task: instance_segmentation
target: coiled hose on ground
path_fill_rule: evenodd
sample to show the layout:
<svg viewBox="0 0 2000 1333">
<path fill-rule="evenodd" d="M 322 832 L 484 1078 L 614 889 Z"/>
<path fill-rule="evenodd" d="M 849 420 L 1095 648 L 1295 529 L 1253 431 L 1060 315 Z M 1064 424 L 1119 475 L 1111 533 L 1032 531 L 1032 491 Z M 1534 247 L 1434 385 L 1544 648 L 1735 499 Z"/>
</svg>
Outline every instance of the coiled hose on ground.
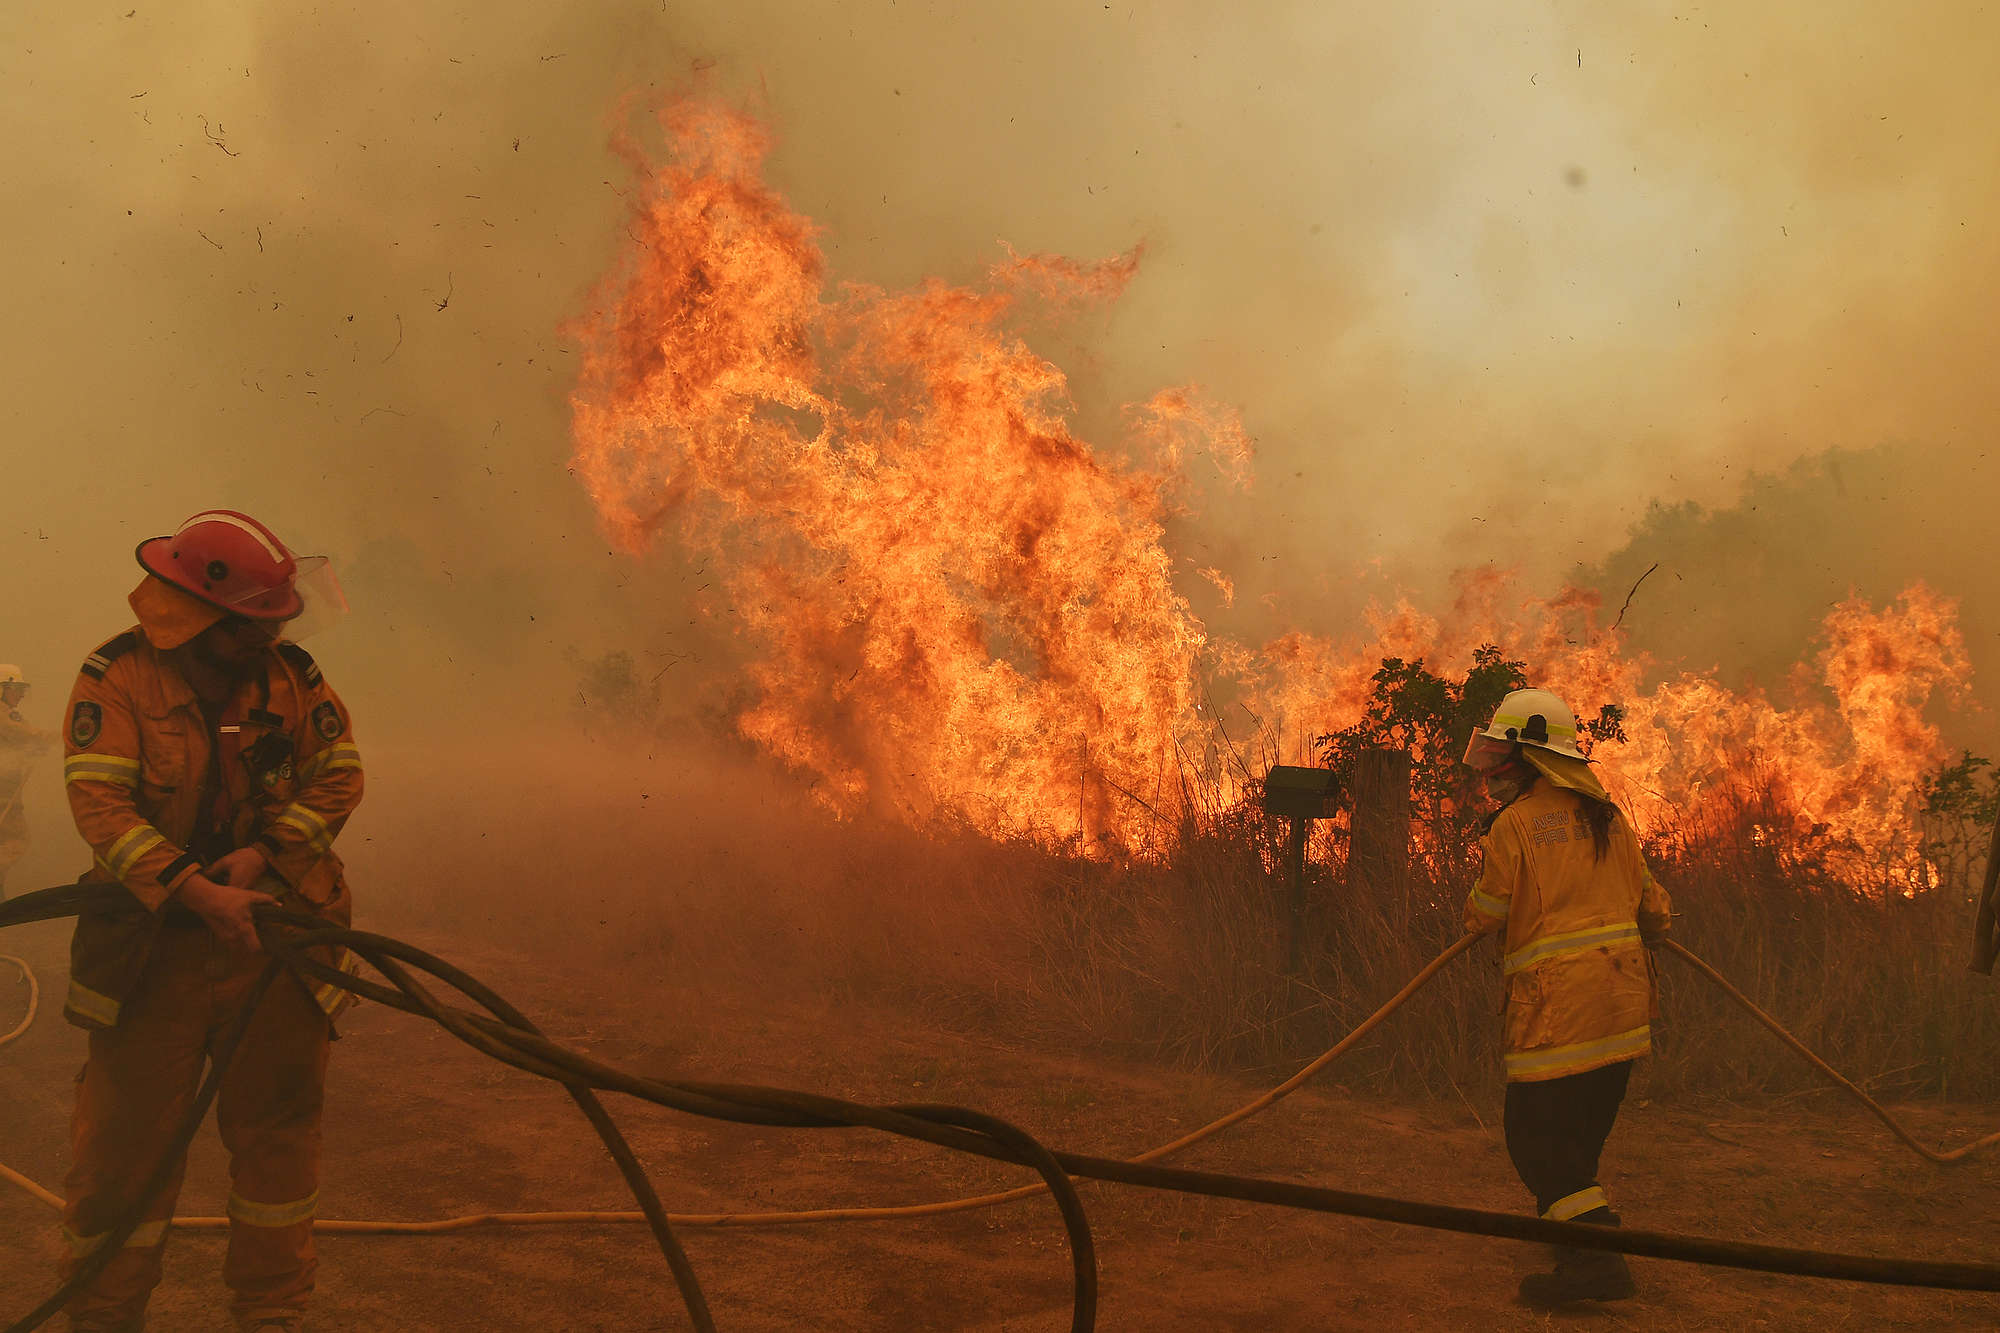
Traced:
<svg viewBox="0 0 2000 1333">
<path fill-rule="evenodd" d="M 498 1061 L 565 1085 L 621 1170 L 671 1270 L 696 1330 L 715 1327 L 695 1275 L 673 1234 L 674 1224 L 829 1220 L 922 1215 L 990 1205 L 1047 1190 L 1053 1195 L 1068 1237 L 1073 1271 L 1072 1330 L 1094 1328 L 1097 1276 L 1090 1229 L 1072 1178 L 1091 1179 L 1485 1235 L 1793 1275 L 1962 1290 L 2000 1291 L 2000 1266 L 1840 1254 L 1636 1230 L 1614 1230 L 1510 1214 L 1354 1193 L 1288 1182 L 1158 1166 L 1157 1160 L 1258 1112 L 1288 1094 L 1363 1038 L 1477 937 L 1456 940 L 1356 1030 L 1277 1089 L 1180 1139 L 1127 1161 L 1048 1150 L 1017 1126 L 966 1108 L 925 1105 L 871 1106 L 782 1089 L 650 1078 L 627 1073 L 549 1040 L 496 992 L 433 954 L 387 936 L 340 927 L 275 906 L 258 908 L 260 934 L 272 959 L 237 1022 L 216 1045 L 207 1077 L 170 1150 L 117 1228 L 62 1288 L 6 1331 L 20 1333 L 37 1328 L 91 1279 L 137 1225 L 204 1118 L 256 1001 L 283 967 L 432 1021 Z M 972 1198 L 894 1209 L 824 1210 L 802 1214 L 668 1215 L 618 1129 L 594 1094 L 613 1090 L 675 1111 L 743 1123 L 795 1128 L 868 1127 L 1036 1170 L 1043 1184 Z M 111 885 L 71 885 L 0 902 L 0 927 L 67 916 L 120 901 L 123 891 Z M 382 975 L 386 985 L 330 967 L 305 953 L 320 944 L 344 947 Z M 417 974 L 443 984 L 478 1006 L 477 1011 L 441 1001 Z M 1936 1160 L 1956 1160 L 1989 1142 L 1984 1140 Z M 54 1197 L 9 1171 L 6 1176 L 50 1200 Z M 601 1213 L 558 1217 L 598 1221 Z"/>
</svg>

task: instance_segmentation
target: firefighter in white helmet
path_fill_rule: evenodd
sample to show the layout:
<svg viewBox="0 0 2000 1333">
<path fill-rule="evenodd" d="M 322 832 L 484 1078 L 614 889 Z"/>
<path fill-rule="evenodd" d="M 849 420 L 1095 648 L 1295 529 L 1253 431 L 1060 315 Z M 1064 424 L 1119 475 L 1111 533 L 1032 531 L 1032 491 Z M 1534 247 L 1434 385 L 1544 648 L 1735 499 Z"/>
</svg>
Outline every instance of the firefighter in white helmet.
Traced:
<svg viewBox="0 0 2000 1333">
<path fill-rule="evenodd" d="M 1501 934 L 1507 994 L 1505 1017 L 1505 1140 L 1514 1166 L 1546 1219 L 1613 1226 L 1619 1223 L 1597 1178 L 1599 1158 L 1625 1094 L 1634 1060 L 1650 1052 L 1650 1025 L 1658 1010 L 1648 943 L 1668 930 L 1670 903 L 1644 862 L 1636 835 L 1579 750 L 1576 718 L 1562 700 L 1547 691 L 1526 688 L 1507 695 L 1488 726 L 1470 739 L 1464 761 L 1485 777 L 1489 794 L 1502 803 L 1482 837 L 1483 869 L 1464 909 L 1469 931 Z M 1538 1307 L 1627 1298 L 1635 1291 L 1629 1267 L 1616 1252 L 1558 1247 L 1554 1272 L 1530 1274 L 1519 1284 L 1521 1301 Z"/>
<path fill-rule="evenodd" d="M 26 782 L 37 756 L 53 744 L 51 736 L 28 723 L 19 709 L 31 687 L 20 666 L 0 663 L 0 896 L 4 895 L 4 883 L 9 870 L 24 856 L 30 844 L 24 804 Z"/>
</svg>

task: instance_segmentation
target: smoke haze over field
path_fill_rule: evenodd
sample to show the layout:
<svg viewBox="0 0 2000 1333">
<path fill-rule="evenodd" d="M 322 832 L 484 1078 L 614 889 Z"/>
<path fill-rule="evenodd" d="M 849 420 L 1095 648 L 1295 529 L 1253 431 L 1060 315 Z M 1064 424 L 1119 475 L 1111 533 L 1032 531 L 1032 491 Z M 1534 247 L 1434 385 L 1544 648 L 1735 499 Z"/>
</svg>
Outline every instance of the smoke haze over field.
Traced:
<svg viewBox="0 0 2000 1333">
<path fill-rule="evenodd" d="M 725 702 L 730 624 L 695 600 L 710 576 L 665 543 L 642 560 L 613 555 L 566 463 L 574 356 L 561 335 L 623 243 L 630 169 L 606 148 L 622 94 L 654 99 L 699 77 L 773 121 L 772 182 L 818 225 L 833 277 L 901 287 L 932 273 L 963 281 L 1013 247 L 1096 259 L 1147 247 L 1125 297 L 1040 344 L 1072 376 L 1083 437 L 1107 440 L 1118 404 L 1188 380 L 1241 410 L 1261 454 L 1249 494 L 1215 493 L 1173 530 L 1187 597 L 1214 629 L 1251 641 L 1288 626 L 1336 633 L 1369 595 L 1397 585 L 1432 594 L 1454 567 L 1495 560 L 1537 589 L 1595 576 L 1615 603 L 1652 560 L 1667 561 L 1632 610 L 1641 645 L 1671 661 L 1776 675 L 1850 585 L 1880 600 L 1915 576 L 1960 599 L 1974 664 L 1993 670 L 2000 631 L 1986 521 L 1998 493 L 1985 327 L 2000 278 L 1991 202 L 1998 118 L 1985 65 L 2000 17 L 1971 6 L 1787 5 L 1735 11 L 1453 4 L 1417 14 L 1374 6 L 686 4 L 325 5 L 309 11 L 215 3 L 34 4 L 0 18 L 13 145 L 1 223 L 12 307 L 0 353 L 9 371 L 0 659 L 21 660 L 45 686 L 30 708 L 47 725 L 82 652 L 124 623 L 133 543 L 214 502 L 241 506 L 339 561 L 356 613 L 316 647 L 369 731 L 561 720 L 587 660 L 622 648 L 690 714 Z M 1202 566 L 1236 581 L 1233 610 L 1194 574 Z"/>
</svg>

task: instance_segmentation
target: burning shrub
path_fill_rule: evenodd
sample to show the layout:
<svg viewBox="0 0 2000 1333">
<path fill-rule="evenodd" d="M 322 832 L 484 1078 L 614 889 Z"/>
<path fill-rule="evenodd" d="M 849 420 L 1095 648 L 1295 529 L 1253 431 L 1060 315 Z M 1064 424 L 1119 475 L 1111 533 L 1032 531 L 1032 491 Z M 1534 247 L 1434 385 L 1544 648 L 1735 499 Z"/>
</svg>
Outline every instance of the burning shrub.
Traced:
<svg viewBox="0 0 2000 1333">
<path fill-rule="evenodd" d="M 1455 762 L 1465 736 L 1526 671 L 1490 644 L 1475 651 L 1473 669 L 1457 680 L 1428 671 L 1422 660 L 1385 659 L 1373 677 L 1362 722 L 1318 739 L 1319 755 L 1345 776 L 1366 748 L 1406 748 L 1417 755 L 1408 819 L 1418 857 L 1403 903 L 1345 874 L 1346 823 L 1336 820 L 1315 835 L 1309 886 L 1313 943 L 1301 976 L 1285 976 L 1276 877 L 1281 828 L 1246 800 L 1228 806 L 1183 839 L 1164 865 L 1102 879 L 1080 870 L 1061 899 L 1062 931 L 1046 936 L 1036 958 L 1042 1000 L 1108 1045 L 1192 1065 L 1274 1068 L 1309 1057 L 1346 1031 L 1459 932 L 1463 897 L 1476 870 L 1479 806 Z M 1675 899 L 1677 934 L 1809 1042 L 1878 1090 L 1983 1095 L 2000 1090 L 2000 1014 L 1959 968 L 1973 889 L 2000 794 L 1991 764 L 1967 753 L 1927 773 L 1901 806 L 1907 817 L 1863 842 L 1798 808 L 1799 788 L 1751 755 L 1740 759 L 1744 780 L 1714 787 L 1681 809 L 1656 807 L 1645 840 L 1649 859 Z M 1432 1094 L 1491 1084 L 1496 1061 L 1500 983 L 1489 959 L 1455 967 L 1342 1070 L 1341 1081 Z M 1688 1093 L 1793 1091 L 1816 1086 L 1812 1073 L 1780 1050 L 1720 993 L 1669 963 L 1663 981 L 1666 1012 L 1649 1075 L 1654 1090 Z M 1617 751 L 1622 710 L 1608 704 L 1587 727 L 1597 745 Z"/>
</svg>

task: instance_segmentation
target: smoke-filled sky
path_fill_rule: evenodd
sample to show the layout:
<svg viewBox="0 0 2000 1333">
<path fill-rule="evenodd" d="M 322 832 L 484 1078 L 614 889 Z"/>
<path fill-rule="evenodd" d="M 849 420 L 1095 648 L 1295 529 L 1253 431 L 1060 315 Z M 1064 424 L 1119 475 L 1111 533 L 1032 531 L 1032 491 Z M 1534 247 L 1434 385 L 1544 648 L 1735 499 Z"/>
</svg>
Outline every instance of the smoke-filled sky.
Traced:
<svg viewBox="0 0 2000 1333">
<path fill-rule="evenodd" d="M 1917 576 L 1960 598 L 1975 664 L 2000 662 L 1987 316 L 2000 302 L 1993 194 L 2000 129 L 1988 66 L 2000 16 L 1973 5 L 1524 6 L 949 4 L 647 0 L 290 6 L 22 0 L 0 12 L 0 98 L 12 127 L 4 192 L 6 423 L 0 660 L 20 660 L 60 696 L 83 651 L 124 624 L 133 543 L 218 502 L 258 513 L 297 545 L 336 556 L 356 612 L 317 647 L 365 724 L 560 718 L 586 660 L 618 648 L 689 686 L 688 711 L 717 707 L 720 683 L 678 656 L 717 657 L 728 635 L 690 600 L 709 574 L 665 547 L 641 561 L 611 554 L 566 463 L 574 354 L 562 333 L 624 244 L 630 168 L 607 147 L 623 96 L 655 99 L 698 80 L 773 121 L 772 181 L 818 225 L 833 277 L 889 285 L 977 276 L 1009 245 L 1097 260 L 1144 244 L 1139 272 L 1120 302 L 1051 334 L 1045 350 L 1072 375 L 1083 435 L 1109 434 L 1119 404 L 1185 381 L 1240 409 L 1260 452 L 1252 491 L 1212 493 L 1175 532 L 1197 612 L 1246 639 L 1289 626 L 1336 634 L 1367 596 L 1401 585 L 1432 595 L 1455 567 L 1496 560 L 1540 592 L 1579 576 L 1622 590 L 1659 559 L 1629 618 L 1645 648 L 1693 666 L 1774 673 L 1849 587 L 1883 599 Z M 1200 564 L 1237 579 L 1233 612 L 1192 575 Z"/>
</svg>

